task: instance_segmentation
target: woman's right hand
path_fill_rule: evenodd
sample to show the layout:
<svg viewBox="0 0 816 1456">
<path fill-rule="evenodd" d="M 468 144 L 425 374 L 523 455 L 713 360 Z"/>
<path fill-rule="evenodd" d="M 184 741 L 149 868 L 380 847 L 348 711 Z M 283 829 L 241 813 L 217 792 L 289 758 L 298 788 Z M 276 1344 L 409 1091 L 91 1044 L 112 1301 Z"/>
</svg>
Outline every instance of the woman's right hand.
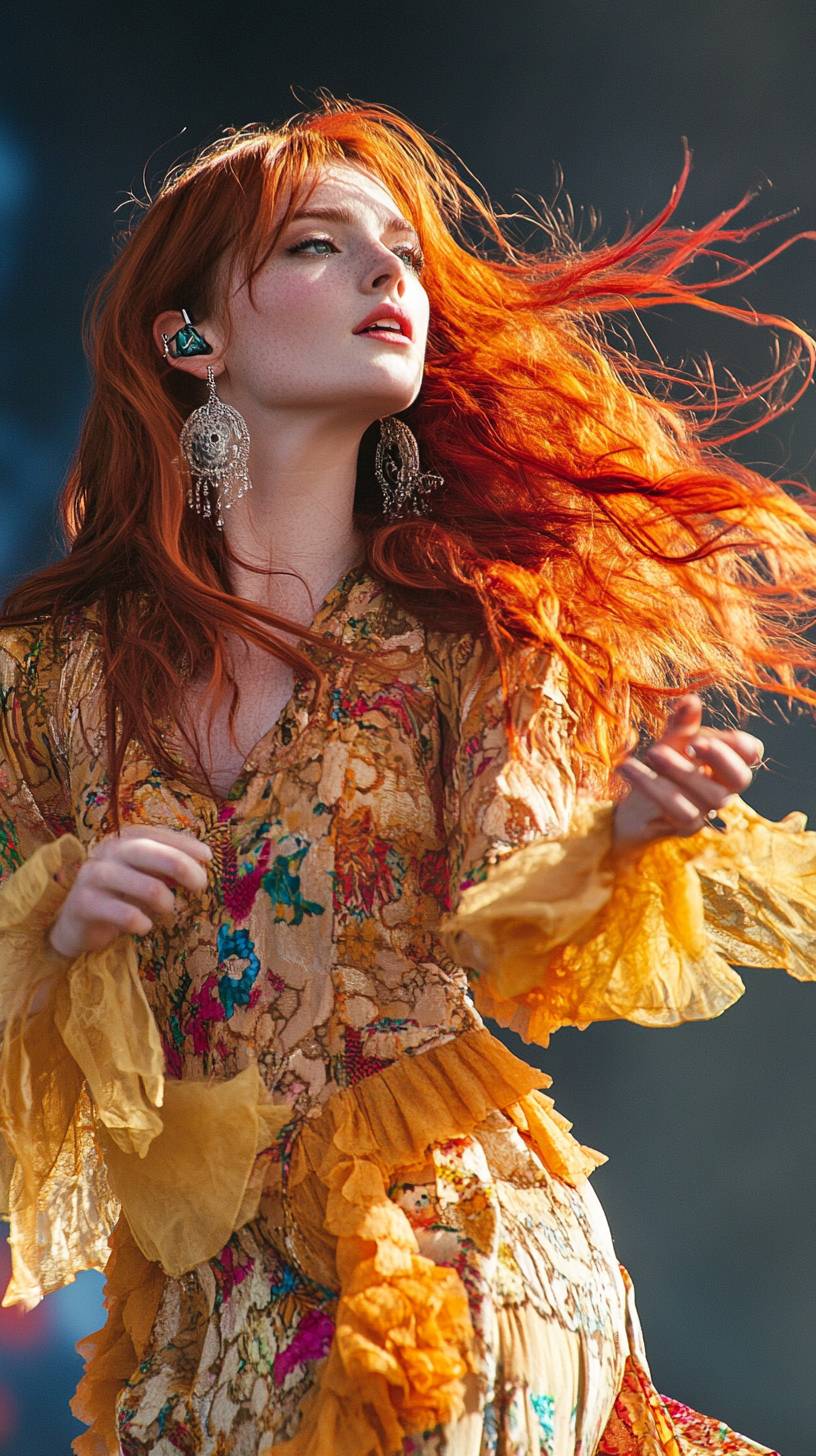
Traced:
<svg viewBox="0 0 816 1456">
<path fill-rule="evenodd" d="M 172 883 L 198 894 L 207 886 L 207 867 L 213 852 L 195 835 L 160 825 L 130 825 L 123 826 L 119 834 L 107 835 L 92 846 L 73 883 L 47 936 L 52 949 L 71 960 L 82 954 L 103 949 L 121 933 L 146 935 L 158 915 L 175 912 L 176 898 Z"/>
</svg>

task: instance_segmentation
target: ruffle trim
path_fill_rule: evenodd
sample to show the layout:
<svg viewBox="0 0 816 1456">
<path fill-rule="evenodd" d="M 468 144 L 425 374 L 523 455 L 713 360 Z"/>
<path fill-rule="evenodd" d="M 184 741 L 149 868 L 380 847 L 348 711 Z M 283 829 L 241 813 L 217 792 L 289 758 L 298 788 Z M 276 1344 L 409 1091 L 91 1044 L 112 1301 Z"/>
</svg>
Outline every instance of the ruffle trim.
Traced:
<svg viewBox="0 0 816 1456">
<path fill-rule="evenodd" d="M 486 881 L 464 890 L 457 910 L 442 921 L 439 934 L 452 956 L 470 968 L 474 1001 L 480 1013 L 545 1046 L 552 1032 L 565 1024 L 585 1029 L 594 1020 L 626 1019 L 651 1028 L 717 1017 L 744 994 L 745 984 L 730 964 L 780 968 L 801 981 L 816 980 L 816 833 L 805 830 L 806 816 L 794 811 L 775 823 L 764 818 L 737 797 L 720 810 L 727 831 L 720 833 L 710 826 L 687 838 L 672 836 L 623 854 L 612 852 L 612 804 L 579 802 L 567 837 L 522 845 L 489 870 Z"/>
<path fill-rule="evenodd" d="M 291 1111 L 270 1101 L 255 1063 L 224 1081 L 165 1081 L 161 1038 L 140 980 L 133 937 L 121 934 L 107 948 L 69 960 L 51 951 L 46 935 L 86 854 L 80 842 L 69 833 L 39 848 L 0 888 L 0 1004 L 7 1008 L 0 1050 L 0 1130 L 6 1143 L 4 1212 L 11 1224 L 12 1276 L 1 1303 L 32 1308 L 47 1293 L 71 1281 L 81 1269 L 105 1267 L 108 1237 L 122 1208 L 142 1254 L 174 1276 L 217 1254 L 235 1228 L 257 1216 L 265 1170 L 257 1155 L 271 1145 Z M 35 1014 L 28 1012 L 36 984 L 49 981 L 48 1002 Z"/>
<path fill-rule="evenodd" d="M 494 1108 L 502 1108 L 553 1174 L 575 1184 L 607 1159 L 570 1136 L 571 1125 L 540 1090 L 553 1080 L 514 1056 L 485 1028 L 475 1028 L 427 1051 L 408 1056 L 335 1096 L 297 1132 L 288 1164 L 271 1163 L 265 1187 L 282 1178 L 288 1240 L 304 1274 L 339 1292 L 334 1339 L 317 1387 L 304 1403 L 300 1428 L 292 1440 L 263 1447 L 259 1456 L 367 1456 L 389 1456 L 402 1445 L 403 1435 L 456 1419 L 461 1414 L 466 1376 L 473 1368 L 473 1332 L 465 1289 L 457 1273 L 422 1256 L 408 1218 L 388 1197 L 388 1187 L 410 1167 L 423 1164 L 432 1145 L 470 1133 Z M 164 1281 L 157 1264 L 146 1261 L 123 1218 L 110 1239 L 111 1258 L 106 1270 L 107 1325 L 79 1345 L 88 1362 L 71 1409 L 92 1428 L 74 1443 L 75 1456 L 106 1456 L 115 1449 L 115 1400 L 143 1356 Z"/>
<path fill-rule="evenodd" d="M 1 1304 L 34 1308 L 46 1293 L 72 1281 L 81 1268 L 103 1269 L 107 1256 L 107 1237 L 120 1211 L 110 1189 L 94 1130 L 92 1106 L 78 1067 L 54 1030 L 49 1004 L 34 1013 L 30 1004 L 45 986 L 49 1001 L 71 962 L 51 949 L 47 934 L 84 858 L 84 849 L 72 835 L 42 844 L 0 888 L 0 1005 L 4 1009 L 0 1045 L 0 1131 L 3 1139 L 1 1213 L 8 1220 L 12 1273 Z"/>
<path fill-rule="evenodd" d="M 466 1292 L 458 1273 L 419 1255 L 416 1236 L 406 1216 L 388 1197 L 388 1186 L 407 1169 L 423 1163 L 431 1146 L 470 1132 L 496 1107 L 503 1109 L 556 1175 L 575 1183 L 607 1159 L 569 1136 L 570 1124 L 536 1088 L 550 1085 L 552 1079 L 511 1055 L 485 1028 L 477 1028 L 415 1056 L 405 1056 L 389 1068 L 332 1097 L 315 1120 L 305 1125 L 293 1148 L 286 1201 L 291 1219 L 291 1237 L 300 1266 L 310 1277 L 339 1290 L 335 1336 L 317 1385 L 304 1402 L 300 1427 L 294 1438 L 261 1446 L 261 1456 L 388 1456 L 402 1448 L 403 1436 L 453 1421 L 463 1412 L 465 1376 L 474 1369 L 472 1328 Z"/>
<path fill-rule="evenodd" d="M 105 1266 L 104 1302 L 108 1313 L 105 1325 L 77 1342 L 76 1349 L 85 1359 L 85 1370 L 69 1403 L 73 1415 L 90 1428 L 72 1441 L 73 1456 L 109 1456 L 120 1451 L 116 1422 L 116 1400 L 133 1373 L 146 1350 L 158 1311 L 166 1280 L 158 1265 L 147 1260 L 134 1242 L 124 1218 L 120 1218 L 108 1240 L 109 1257 Z"/>
</svg>

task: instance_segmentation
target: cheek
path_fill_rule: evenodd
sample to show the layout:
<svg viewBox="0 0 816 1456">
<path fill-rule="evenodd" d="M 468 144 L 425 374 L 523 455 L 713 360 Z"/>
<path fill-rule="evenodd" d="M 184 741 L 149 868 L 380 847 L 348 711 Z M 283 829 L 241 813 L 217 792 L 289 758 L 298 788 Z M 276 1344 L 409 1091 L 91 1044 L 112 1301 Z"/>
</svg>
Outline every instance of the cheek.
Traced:
<svg viewBox="0 0 816 1456">
<path fill-rule="evenodd" d="M 417 283 L 416 290 L 411 300 L 411 309 L 412 315 L 417 321 L 417 328 L 422 337 L 426 342 L 430 321 L 430 301 L 427 293 L 421 284 Z"/>
<path fill-rule="evenodd" d="M 349 308 L 338 277 L 317 266 L 311 269 L 295 269 L 260 281 L 255 293 L 255 310 L 247 300 L 240 324 L 256 332 L 273 330 L 280 339 L 295 343 L 309 334 L 342 323 L 349 324 Z"/>
<path fill-rule="evenodd" d="M 249 378 L 261 373 L 267 380 L 292 383 L 311 377 L 319 360 L 325 369 L 346 369 L 348 362 L 348 342 L 355 317 L 355 309 L 335 280 L 316 268 L 310 273 L 264 281 L 255 291 L 255 308 L 246 300 L 234 318 L 233 367 Z M 358 316 L 365 313 L 364 300 Z"/>
</svg>

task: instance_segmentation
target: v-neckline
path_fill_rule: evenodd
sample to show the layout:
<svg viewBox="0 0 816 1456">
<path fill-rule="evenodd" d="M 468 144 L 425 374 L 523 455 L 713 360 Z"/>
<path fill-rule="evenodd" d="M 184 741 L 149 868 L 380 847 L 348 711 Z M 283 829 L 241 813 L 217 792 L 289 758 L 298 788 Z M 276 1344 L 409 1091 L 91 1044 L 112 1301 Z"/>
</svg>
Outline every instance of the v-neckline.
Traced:
<svg viewBox="0 0 816 1456">
<path fill-rule="evenodd" d="M 272 724 L 264 732 L 249 751 L 225 797 L 217 797 L 202 790 L 196 790 L 196 795 L 214 807 L 218 823 L 224 810 L 240 796 L 249 775 L 253 772 L 266 745 L 276 737 L 289 716 L 304 678 L 296 673 L 291 693 Z M 306 630 L 313 632 L 328 618 L 338 599 L 344 596 L 357 577 L 363 579 L 367 566 L 366 558 L 362 558 L 345 571 L 329 590 L 317 610 Z M 312 645 L 300 636 L 294 643 L 298 650 L 308 651 Z M 161 725 L 170 731 L 172 725 L 166 718 Z"/>
</svg>

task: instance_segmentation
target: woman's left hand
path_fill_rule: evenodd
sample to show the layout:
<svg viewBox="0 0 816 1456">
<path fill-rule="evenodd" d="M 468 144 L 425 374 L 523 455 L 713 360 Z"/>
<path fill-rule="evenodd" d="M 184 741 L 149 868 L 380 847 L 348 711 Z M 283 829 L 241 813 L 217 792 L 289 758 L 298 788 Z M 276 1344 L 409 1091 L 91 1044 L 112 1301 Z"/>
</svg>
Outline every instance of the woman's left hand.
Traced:
<svg viewBox="0 0 816 1456">
<path fill-rule="evenodd" d="M 765 754 L 763 741 L 743 730 L 702 727 L 702 701 L 696 693 L 688 693 L 678 700 L 662 737 L 647 748 L 640 758 L 631 753 L 616 769 L 630 786 L 630 793 L 615 806 L 613 842 L 616 848 L 632 848 L 669 835 L 690 836 L 702 829 L 709 814 L 751 785 L 753 773 Z"/>
</svg>

